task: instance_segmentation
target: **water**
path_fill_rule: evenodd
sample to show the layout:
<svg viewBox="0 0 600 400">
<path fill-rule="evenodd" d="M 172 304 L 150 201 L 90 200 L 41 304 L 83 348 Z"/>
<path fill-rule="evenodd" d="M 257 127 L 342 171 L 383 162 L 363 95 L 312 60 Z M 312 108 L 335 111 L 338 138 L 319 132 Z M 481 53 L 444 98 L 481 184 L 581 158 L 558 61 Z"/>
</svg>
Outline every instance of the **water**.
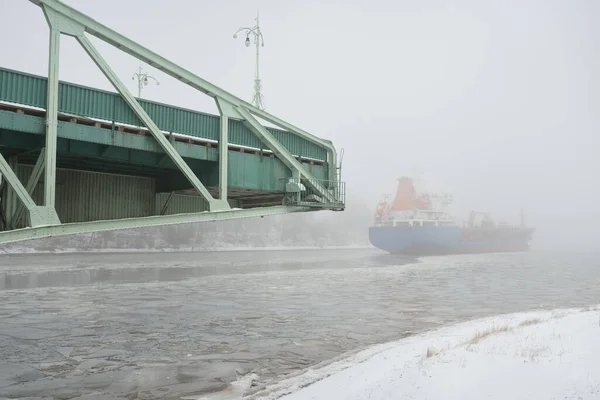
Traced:
<svg viewBox="0 0 600 400">
<path fill-rule="evenodd" d="M 251 372 L 260 377 L 251 392 L 272 380 L 359 348 L 448 324 L 496 314 L 536 309 L 584 306 L 599 303 L 600 254 L 541 252 L 435 257 L 414 260 L 384 254 L 374 250 L 345 250 L 341 251 L 303 251 L 200 253 L 31 255 L 0 257 L 0 397 L 52 396 L 67 399 L 87 394 L 118 398 L 168 398 L 226 390 L 231 382 Z"/>
</svg>

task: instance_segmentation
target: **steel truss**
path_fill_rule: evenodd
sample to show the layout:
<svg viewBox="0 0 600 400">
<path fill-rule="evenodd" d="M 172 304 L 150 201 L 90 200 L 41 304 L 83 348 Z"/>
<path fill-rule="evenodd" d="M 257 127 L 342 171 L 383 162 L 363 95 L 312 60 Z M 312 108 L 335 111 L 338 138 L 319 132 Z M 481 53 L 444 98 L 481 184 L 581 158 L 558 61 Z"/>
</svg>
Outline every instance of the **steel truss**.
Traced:
<svg viewBox="0 0 600 400">
<path fill-rule="evenodd" d="M 5 158 L 0 153 L 0 172 L 21 204 L 13 206 L 6 217 L 8 228 L 15 228 L 27 210 L 29 214 L 31 227 L 8 231 L 0 232 L 0 243 L 5 243 L 36 238 L 90 232 L 205 221 L 211 221 L 278 214 L 312 210 L 316 208 L 293 206 L 279 206 L 232 210 L 227 201 L 228 119 L 242 120 L 248 127 L 291 171 L 295 177 L 324 199 L 324 209 L 328 209 L 327 203 L 341 205 L 337 188 L 337 153 L 331 142 L 312 135 L 229 93 L 94 20 L 88 16 L 57 0 L 29 0 L 42 8 L 50 30 L 48 80 L 46 115 L 46 142 L 25 188 Z M 59 51 L 61 35 L 74 37 L 114 87 L 198 193 L 207 201 L 209 208 L 207 212 L 61 224 L 55 208 L 56 180 Z M 220 114 L 219 167 L 219 198 L 214 198 L 190 168 L 90 41 L 87 35 L 92 35 L 209 96 L 215 100 Z M 268 130 L 259 123 L 256 116 L 327 149 L 327 160 L 329 167 L 329 184 L 327 188 L 319 183 Z M 43 205 L 37 205 L 30 195 L 44 173 L 44 196 Z"/>
</svg>

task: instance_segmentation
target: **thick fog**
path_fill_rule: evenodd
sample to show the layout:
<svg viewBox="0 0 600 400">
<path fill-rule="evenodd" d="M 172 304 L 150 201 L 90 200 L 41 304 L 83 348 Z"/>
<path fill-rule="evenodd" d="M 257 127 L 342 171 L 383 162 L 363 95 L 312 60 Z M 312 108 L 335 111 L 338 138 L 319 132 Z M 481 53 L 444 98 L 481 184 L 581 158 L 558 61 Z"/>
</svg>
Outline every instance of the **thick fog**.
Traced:
<svg viewBox="0 0 600 400">
<path fill-rule="evenodd" d="M 261 74 L 266 110 L 318 136 L 331 139 L 338 149 L 344 148 L 343 180 L 347 181 L 349 208 L 345 215 L 352 216 L 358 207 L 371 213 L 382 194 L 395 192 L 395 178 L 413 174 L 417 167 L 431 187 L 454 193 L 453 212 L 461 221 L 469 210 L 490 211 L 496 218 L 516 222 L 522 207 L 528 223 L 539 229 L 534 237 L 535 247 L 592 247 L 600 242 L 597 179 L 600 163 L 596 155 L 598 144 L 600 85 L 598 81 L 598 28 L 593 24 L 600 11 L 600 3 L 593 1 L 479 1 L 475 0 L 387 1 L 224 1 L 170 1 L 64 0 L 70 5 L 242 98 L 253 98 L 254 49 L 244 47 L 243 38 L 233 39 L 232 35 L 240 26 L 252 26 L 258 7 L 266 46 L 261 49 Z M 2 66 L 42 75 L 47 75 L 48 29 L 42 11 L 27 0 L 0 0 L 0 62 Z M 60 79 L 111 90 L 110 84 L 73 39 L 62 36 Z M 142 97 L 215 113 L 213 100 L 144 65 L 161 83 L 147 86 Z M 139 61 L 95 39 L 94 41 L 111 66 L 135 93 L 137 83 L 131 80 Z M 361 216 L 356 229 L 366 229 Z"/>
</svg>

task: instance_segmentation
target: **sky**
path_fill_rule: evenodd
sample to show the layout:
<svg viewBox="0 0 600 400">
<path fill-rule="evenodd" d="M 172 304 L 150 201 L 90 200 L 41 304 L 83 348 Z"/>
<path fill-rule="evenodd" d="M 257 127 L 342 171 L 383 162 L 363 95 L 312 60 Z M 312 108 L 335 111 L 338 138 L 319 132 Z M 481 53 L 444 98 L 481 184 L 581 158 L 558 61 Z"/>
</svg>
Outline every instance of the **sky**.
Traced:
<svg viewBox="0 0 600 400">
<path fill-rule="evenodd" d="M 254 49 L 244 47 L 243 36 L 234 41 L 233 34 L 241 26 L 252 26 L 258 9 L 265 45 L 261 50 L 260 71 L 267 111 L 318 136 L 332 140 L 338 149 L 344 148 L 343 175 L 351 201 L 373 207 L 383 194 L 395 192 L 395 179 L 419 170 L 428 186 L 454 193 L 454 212 L 462 218 L 469 210 L 488 211 L 498 218 L 516 222 L 521 207 L 544 241 L 557 244 L 600 244 L 600 211 L 596 204 L 600 194 L 596 176 L 600 170 L 598 129 L 600 124 L 599 42 L 599 30 L 593 22 L 600 11 L 600 3 L 592 0 L 560 1 L 556 0 L 490 1 L 465 0 L 393 1 L 375 0 L 321 1 L 248 1 L 64 0 L 68 4 L 213 83 L 249 101 L 253 95 Z M 27 0 L 0 0 L 0 65 L 40 75 L 47 75 L 48 29 L 42 11 Z M 161 84 L 147 86 L 142 97 L 217 114 L 213 100 L 152 68 L 144 66 Z M 62 36 L 59 79 L 112 90 L 109 83 L 73 39 Z M 97 40 L 92 40 L 132 92 L 137 88 L 132 78 L 139 61 Z"/>
</svg>

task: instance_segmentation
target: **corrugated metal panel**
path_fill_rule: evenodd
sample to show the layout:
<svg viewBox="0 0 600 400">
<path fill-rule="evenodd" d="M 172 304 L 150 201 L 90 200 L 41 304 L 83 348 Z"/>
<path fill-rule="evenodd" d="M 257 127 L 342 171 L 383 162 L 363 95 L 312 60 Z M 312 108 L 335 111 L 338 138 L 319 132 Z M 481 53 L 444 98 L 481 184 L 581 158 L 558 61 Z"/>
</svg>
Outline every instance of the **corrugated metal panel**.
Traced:
<svg viewBox="0 0 600 400">
<path fill-rule="evenodd" d="M 127 176 L 67 170 L 59 170 L 57 174 L 57 191 L 56 196 L 57 212 L 62 222 L 79 222 L 97 220 L 121 218 L 140 217 L 152 215 L 154 210 L 153 203 L 155 188 L 154 179 Z"/>
<path fill-rule="evenodd" d="M 141 217 L 153 215 L 154 207 L 155 181 L 153 179 L 84 171 L 57 169 L 56 209 L 61 222 L 65 223 L 122 218 Z M 19 164 L 16 172 L 21 182 L 26 182 L 33 169 L 32 166 Z M 42 204 L 43 198 L 43 176 L 33 193 L 33 197 L 37 204 Z"/>
<path fill-rule="evenodd" d="M 172 107 L 172 120 L 171 131 L 203 138 L 215 140 L 219 140 L 220 118 L 217 116 L 199 113 L 188 110 Z M 203 133 L 200 136 L 199 132 Z"/>
<path fill-rule="evenodd" d="M 82 87 L 77 85 L 62 83 L 59 87 L 59 110 L 66 113 L 112 121 L 113 117 L 114 102 L 116 96 L 108 92 L 102 92 L 89 88 Z"/>
<path fill-rule="evenodd" d="M 267 128 L 279 142 L 283 145 L 294 155 L 300 155 L 302 156 L 320 160 L 327 160 L 327 150 L 324 148 L 318 145 L 300 137 L 288 131 L 272 128 Z"/>
<path fill-rule="evenodd" d="M 251 147 L 258 148 L 263 148 L 265 147 L 257 136 L 252 133 L 241 121 L 235 120 L 230 120 L 228 125 L 229 129 L 228 136 L 229 134 L 229 142 L 235 144 Z"/>
<path fill-rule="evenodd" d="M 101 173 L 63 169 L 57 169 L 56 207 L 61 223 L 140 217 L 159 215 L 169 193 L 155 194 L 155 183 L 153 179 Z M 201 196 L 180 195 L 176 194 L 172 198 L 166 214 L 175 214 L 208 211 L 208 205 Z M 21 182 L 26 183 L 33 169 L 31 165 L 18 164 L 15 172 Z M 43 201 L 43 176 L 31 196 L 39 206 Z M 229 203 L 232 208 L 239 207 L 239 201 L 230 199 Z M 30 223 L 27 214 L 19 227 L 25 227 Z"/>
<path fill-rule="evenodd" d="M 291 176 L 289 169 L 278 159 L 274 157 L 256 155 L 244 153 L 230 152 L 229 155 L 228 182 L 228 186 L 255 190 L 278 191 L 283 191 L 284 184 L 282 178 Z"/>
<path fill-rule="evenodd" d="M 114 100 L 115 104 L 113 117 L 108 120 L 138 126 L 143 126 L 142 122 L 139 119 L 132 110 L 123 99 L 120 95 L 114 94 L 115 99 Z"/>
<path fill-rule="evenodd" d="M 311 165 L 309 164 L 305 166 L 308 171 L 313 175 L 315 179 L 328 180 L 329 180 L 328 173 L 328 169 L 327 165 L 319 166 L 321 165 Z"/>
<path fill-rule="evenodd" d="M 184 213 L 190 213 L 206 211 L 209 209 L 208 204 L 201 196 L 195 196 L 174 194 L 166 210 L 165 215 L 168 215 Z M 155 214 L 159 215 L 169 196 L 169 193 L 156 193 Z"/>
<path fill-rule="evenodd" d="M 23 73 L 7 69 L 0 68 L 0 100 L 22 104 L 35 107 L 45 108 L 47 88 L 46 80 L 37 76 Z"/>
<path fill-rule="evenodd" d="M 153 102 L 148 101 L 144 100 L 139 100 L 140 104 L 152 119 L 157 126 L 162 130 L 167 131 L 172 131 L 172 116 L 171 118 L 172 107 Z"/>
<path fill-rule="evenodd" d="M 71 114 L 134 125 L 142 125 L 137 117 L 118 94 L 70 83 L 59 82 L 59 111 Z M 141 100 L 142 105 L 160 129 L 218 141 L 219 131 L 219 117 L 195 111 L 145 100 Z M 0 100 L 44 108 L 46 101 L 46 78 L 0 68 Z M 326 149 L 318 145 L 289 132 L 276 129 L 268 129 L 292 154 L 326 161 Z M 240 121 L 231 120 L 229 124 L 229 141 L 234 144 L 258 148 L 265 148 L 260 140 Z"/>
</svg>

